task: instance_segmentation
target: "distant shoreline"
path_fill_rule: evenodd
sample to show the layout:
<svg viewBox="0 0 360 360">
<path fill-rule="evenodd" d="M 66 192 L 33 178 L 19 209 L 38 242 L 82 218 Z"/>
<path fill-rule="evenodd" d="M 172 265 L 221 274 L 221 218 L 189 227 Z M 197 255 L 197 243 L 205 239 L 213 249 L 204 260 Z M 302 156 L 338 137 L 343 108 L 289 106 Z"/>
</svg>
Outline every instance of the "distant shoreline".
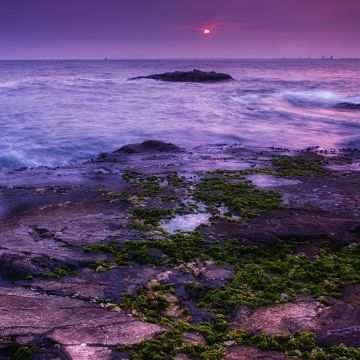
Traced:
<svg viewBox="0 0 360 360">
<path fill-rule="evenodd" d="M 227 58 L 107 58 L 106 60 L 103 58 L 46 58 L 42 59 L 38 58 L 30 59 L 0 59 L 0 62 L 11 61 L 110 61 L 108 62 L 115 61 L 251 61 L 290 61 L 288 60 L 297 61 L 304 61 L 308 60 L 315 61 L 360 61 L 360 57 L 354 57 L 356 58 L 348 57 L 321 58 L 315 57 L 303 57 L 295 58 L 291 57 L 269 58 L 253 57 L 255 58 L 232 58 Z"/>
</svg>

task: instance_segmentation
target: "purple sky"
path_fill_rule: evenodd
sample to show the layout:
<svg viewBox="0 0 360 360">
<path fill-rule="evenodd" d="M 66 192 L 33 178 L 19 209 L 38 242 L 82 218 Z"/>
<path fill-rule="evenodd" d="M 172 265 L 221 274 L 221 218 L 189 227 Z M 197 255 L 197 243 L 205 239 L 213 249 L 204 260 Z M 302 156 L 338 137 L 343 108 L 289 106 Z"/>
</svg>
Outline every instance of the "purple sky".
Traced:
<svg viewBox="0 0 360 360">
<path fill-rule="evenodd" d="M 326 55 L 360 57 L 360 0 L 0 0 L 0 59 L 35 58 L 127 58 L 251 57 L 316 56 Z M 207 27 L 213 31 L 210 36 L 204 36 L 200 30 Z"/>
</svg>

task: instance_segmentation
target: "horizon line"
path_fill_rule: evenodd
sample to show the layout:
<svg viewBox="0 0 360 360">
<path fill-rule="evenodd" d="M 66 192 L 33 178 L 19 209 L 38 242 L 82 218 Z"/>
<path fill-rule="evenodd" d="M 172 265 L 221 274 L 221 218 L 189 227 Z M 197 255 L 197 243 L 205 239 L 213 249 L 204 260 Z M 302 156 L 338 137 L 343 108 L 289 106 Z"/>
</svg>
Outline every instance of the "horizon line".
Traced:
<svg viewBox="0 0 360 360">
<path fill-rule="evenodd" d="M 341 60 L 360 60 L 360 57 L 334 57 L 328 56 L 322 57 L 298 57 L 284 56 L 282 57 L 180 57 L 182 58 L 174 57 L 162 57 L 156 58 L 152 57 L 146 58 L 111 58 L 107 57 L 101 58 L 10 58 L 0 59 L 0 61 L 170 61 L 181 60 L 179 61 L 214 60 L 328 60 L 332 61 Z"/>
</svg>

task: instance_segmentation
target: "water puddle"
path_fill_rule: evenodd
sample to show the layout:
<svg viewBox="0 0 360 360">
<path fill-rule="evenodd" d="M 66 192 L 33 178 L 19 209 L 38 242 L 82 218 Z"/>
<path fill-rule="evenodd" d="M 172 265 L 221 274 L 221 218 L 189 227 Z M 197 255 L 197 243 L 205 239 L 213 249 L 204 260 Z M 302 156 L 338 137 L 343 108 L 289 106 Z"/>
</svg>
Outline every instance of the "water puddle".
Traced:
<svg viewBox="0 0 360 360">
<path fill-rule="evenodd" d="M 297 180 L 289 179 L 267 175 L 260 174 L 256 174 L 254 175 L 250 175 L 246 177 L 249 180 L 255 185 L 259 187 L 260 188 L 268 188 L 280 186 L 295 185 L 301 183 L 301 181 Z"/>
<path fill-rule="evenodd" d="M 207 222 L 212 215 L 208 213 L 198 213 L 196 214 L 178 215 L 173 219 L 161 225 L 162 229 L 169 233 L 184 232 L 190 232 L 195 230 L 198 226 Z"/>
</svg>

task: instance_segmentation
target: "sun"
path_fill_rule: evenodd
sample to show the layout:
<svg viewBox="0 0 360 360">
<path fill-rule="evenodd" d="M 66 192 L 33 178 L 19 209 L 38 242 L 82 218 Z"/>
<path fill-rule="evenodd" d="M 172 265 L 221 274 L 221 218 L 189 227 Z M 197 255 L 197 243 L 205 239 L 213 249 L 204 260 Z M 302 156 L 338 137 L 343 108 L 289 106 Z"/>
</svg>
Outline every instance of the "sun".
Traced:
<svg viewBox="0 0 360 360">
<path fill-rule="evenodd" d="M 206 28 L 206 29 L 203 30 L 203 34 L 206 35 L 207 35 L 211 34 L 211 30 Z"/>
</svg>

